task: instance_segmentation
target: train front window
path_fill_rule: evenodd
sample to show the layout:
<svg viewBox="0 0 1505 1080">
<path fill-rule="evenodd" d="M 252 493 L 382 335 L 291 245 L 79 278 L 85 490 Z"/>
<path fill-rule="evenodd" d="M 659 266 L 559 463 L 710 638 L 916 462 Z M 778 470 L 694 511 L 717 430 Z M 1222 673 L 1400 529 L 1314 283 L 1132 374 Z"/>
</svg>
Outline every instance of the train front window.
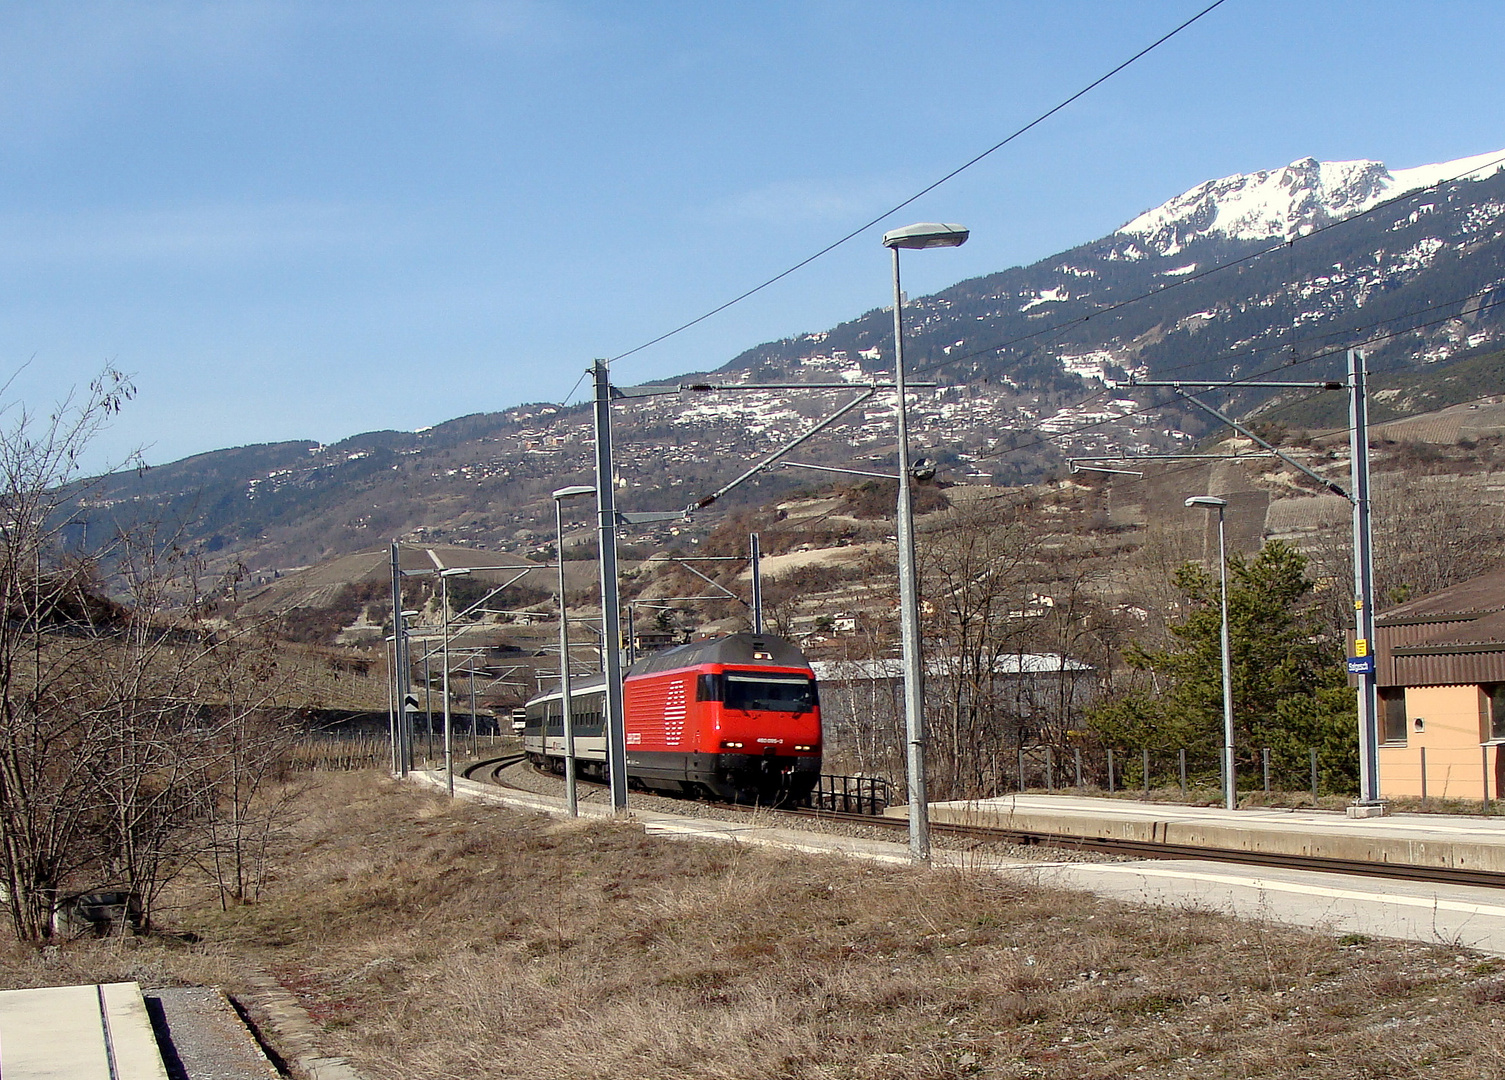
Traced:
<svg viewBox="0 0 1505 1080">
<path fill-rule="evenodd" d="M 798 713 L 811 711 L 818 704 L 814 681 L 805 676 L 747 675 L 728 673 L 723 677 L 725 681 L 722 700 L 726 708 L 756 711 L 778 711 Z"/>
</svg>

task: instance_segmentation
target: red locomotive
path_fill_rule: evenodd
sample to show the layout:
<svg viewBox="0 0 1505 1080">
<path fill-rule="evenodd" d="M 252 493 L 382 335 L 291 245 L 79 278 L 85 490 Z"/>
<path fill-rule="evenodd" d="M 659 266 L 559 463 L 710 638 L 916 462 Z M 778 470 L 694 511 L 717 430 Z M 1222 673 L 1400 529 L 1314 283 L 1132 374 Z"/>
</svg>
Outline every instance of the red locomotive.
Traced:
<svg viewBox="0 0 1505 1080">
<path fill-rule="evenodd" d="M 780 637 L 742 633 L 697 642 L 657 653 L 634 664 L 626 675 L 623 688 L 628 775 L 631 783 L 655 790 L 769 804 L 805 801 L 818 782 L 821 760 L 821 724 L 816 683 L 812 669 L 798 648 Z M 577 766 L 582 772 L 605 776 L 604 684 L 600 676 L 572 683 L 572 710 Z M 536 696 L 528 703 L 523 748 L 536 763 L 562 767 L 564 752 L 561 693 L 557 690 Z"/>
</svg>

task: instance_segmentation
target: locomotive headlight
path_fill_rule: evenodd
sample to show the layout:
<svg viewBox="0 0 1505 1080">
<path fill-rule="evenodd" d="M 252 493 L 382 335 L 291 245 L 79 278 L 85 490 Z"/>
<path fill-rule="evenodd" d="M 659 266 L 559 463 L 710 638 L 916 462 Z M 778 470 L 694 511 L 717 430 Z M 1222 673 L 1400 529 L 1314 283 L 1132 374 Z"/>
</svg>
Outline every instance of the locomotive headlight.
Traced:
<svg viewBox="0 0 1505 1080">
<path fill-rule="evenodd" d="M 793 748 L 796 752 L 800 751 L 809 752 L 816 748 L 812 745 L 806 745 L 796 744 Z"/>
<path fill-rule="evenodd" d="M 722 741 L 720 744 L 721 748 L 726 749 L 741 749 L 745 745 L 740 741 Z"/>
</svg>

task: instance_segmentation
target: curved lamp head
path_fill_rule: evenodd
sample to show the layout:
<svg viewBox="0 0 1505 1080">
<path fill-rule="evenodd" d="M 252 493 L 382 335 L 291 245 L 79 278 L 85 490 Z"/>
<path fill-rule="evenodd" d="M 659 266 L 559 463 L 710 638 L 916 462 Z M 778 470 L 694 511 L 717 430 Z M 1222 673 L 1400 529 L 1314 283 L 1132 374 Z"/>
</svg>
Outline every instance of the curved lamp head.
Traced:
<svg viewBox="0 0 1505 1080">
<path fill-rule="evenodd" d="M 882 239 L 883 245 L 890 248 L 918 249 L 940 247 L 956 247 L 964 244 L 970 235 L 969 229 L 962 225 L 949 223 L 919 223 L 885 233 Z"/>
<path fill-rule="evenodd" d="M 1228 506 L 1228 502 L 1224 499 L 1213 496 L 1194 496 L 1185 499 L 1185 506 L 1189 508 L 1198 508 L 1223 510 Z"/>
<path fill-rule="evenodd" d="M 577 485 L 557 489 L 552 492 L 552 498 L 558 500 L 587 495 L 594 495 L 596 491 L 595 487 L 588 485 Z"/>
</svg>

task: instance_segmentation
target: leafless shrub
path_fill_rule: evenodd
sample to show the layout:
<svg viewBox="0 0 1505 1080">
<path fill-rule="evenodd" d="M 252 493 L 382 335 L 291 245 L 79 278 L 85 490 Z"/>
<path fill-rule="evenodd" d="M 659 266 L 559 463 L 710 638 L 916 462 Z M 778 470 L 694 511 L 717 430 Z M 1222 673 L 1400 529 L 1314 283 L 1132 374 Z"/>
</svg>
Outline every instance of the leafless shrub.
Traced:
<svg viewBox="0 0 1505 1080">
<path fill-rule="evenodd" d="M 246 788 L 268 768 L 266 725 L 276 727 L 262 705 L 274 672 L 244 652 L 240 633 L 209 635 L 194 622 L 198 568 L 192 555 L 148 525 L 124 527 L 84 552 L 68 541 L 89 494 L 75 477 L 89 440 L 132 393 L 120 375 L 107 371 L 81 398 L 63 403 L 45 420 L 13 404 L 0 431 L 0 685 L 0 885 L 16 937 L 32 942 L 52 935 L 56 905 L 67 893 L 109 888 L 139 897 L 148 923 L 159 892 L 201 851 L 201 826 L 220 820 L 223 808 L 247 804 Z M 119 592 L 115 601 L 102 596 L 100 566 L 107 566 Z"/>
</svg>

